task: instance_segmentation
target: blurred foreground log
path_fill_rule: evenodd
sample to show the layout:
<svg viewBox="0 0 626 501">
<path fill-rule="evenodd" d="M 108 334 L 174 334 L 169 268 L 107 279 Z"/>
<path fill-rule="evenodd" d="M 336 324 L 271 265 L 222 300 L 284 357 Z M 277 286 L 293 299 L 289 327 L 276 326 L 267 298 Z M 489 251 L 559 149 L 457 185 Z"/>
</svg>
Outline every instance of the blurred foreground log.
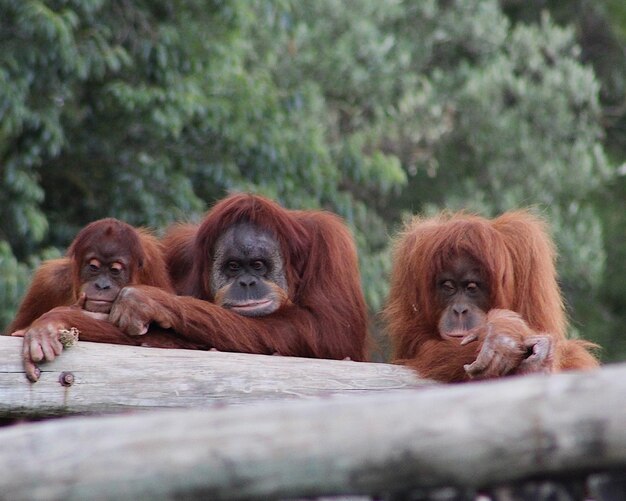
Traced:
<svg viewBox="0 0 626 501">
<path fill-rule="evenodd" d="M 21 361 L 22 339 L 0 336 L 0 418 L 53 416 L 81 413 L 100 413 L 139 409 L 206 406 L 213 403 L 239 404 L 274 399 L 294 399 L 367 392 L 385 392 L 395 389 L 410 389 L 427 384 L 407 368 L 382 364 L 242 354 L 210 351 L 171 350 L 81 342 L 67 350 L 52 363 L 40 364 L 41 379 L 33 385 L 25 378 Z M 71 385 L 65 387 L 61 379 L 73 381 Z"/>
<path fill-rule="evenodd" d="M 205 409 L 163 410 L 119 416 L 77 417 L 0 428 L 0 485 L 5 499 L 118 499 L 273 499 L 345 494 L 395 494 L 398 499 L 425 499 L 404 495 L 414 490 L 456 485 L 465 491 L 532 479 L 563 478 L 599 471 L 622 471 L 626 466 L 626 364 L 605 367 L 594 372 L 510 378 L 489 382 L 445 386 L 434 385 L 415 390 L 383 392 L 305 401 L 271 401 L 253 405 Z M 138 359 L 127 371 L 126 387 L 141 386 L 143 378 L 132 373 L 144 371 Z M 505 488 L 501 499 L 548 499 L 544 497 L 509 497 Z M 163 368 L 170 375 L 178 370 L 176 365 Z M 121 366 L 121 360 L 110 360 L 110 365 Z M 308 363 L 301 360 L 303 377 Z M 465 498 L 435 497 L 431 499 L 471 499 Z"/>
</svg>

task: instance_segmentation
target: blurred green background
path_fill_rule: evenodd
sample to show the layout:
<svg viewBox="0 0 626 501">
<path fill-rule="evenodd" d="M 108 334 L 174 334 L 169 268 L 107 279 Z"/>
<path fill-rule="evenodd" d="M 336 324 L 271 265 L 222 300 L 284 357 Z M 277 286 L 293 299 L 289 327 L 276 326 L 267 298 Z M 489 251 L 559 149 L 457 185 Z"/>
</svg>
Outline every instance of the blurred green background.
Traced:
<svg viewBox="0 0 626 501">
<path fill-rule="evenodd" d="M 343 215 L 355 232 L 360 252 L 363 287 L 375 322 L 385 299 L 390 265 L 389 240 L 409 213 L 466 208 L 490 217 L 510 208 L 531 206 L 549 221 L 560 252 L 559 272 L 575 334 L 601 343 L 603 361 L 626 360 L 626 55 L 626 3 L 621 0 L 582 1 L 511 0 L 421 1 L 377 0 L 256 1 L 0 0 L 0 329 L 9 322 L 40 260 L 60 255 L 81 226 L 100 217 L 113 216 L 160 231 L 173 220 L 198 219 L 213 202 L 231 191 L 249 190 L 275 198 L 289 208 L 325 208 Z"/>
</svg>

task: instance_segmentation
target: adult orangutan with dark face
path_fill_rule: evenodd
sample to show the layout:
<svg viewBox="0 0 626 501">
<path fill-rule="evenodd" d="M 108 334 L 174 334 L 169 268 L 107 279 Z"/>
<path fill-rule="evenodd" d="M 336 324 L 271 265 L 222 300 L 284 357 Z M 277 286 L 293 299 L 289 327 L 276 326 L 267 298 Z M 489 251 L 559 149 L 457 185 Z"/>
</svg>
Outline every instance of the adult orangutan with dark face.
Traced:
<svg viewBox="0 0 626 501">
<path fill-rule="evenodd" d="M 120 290 L 129 284 L 145 284 L 166 291 L 173 291 L 160 244 L 157 239 L 144 230 L 139 230 L 117 219 L 107 218 L 93 222 L 80 231 L 70 246 L 66 257 L 47 261 L 38 269 L 13 321 L 7 329 L 7 333 L 24 337 L 23 354 L 25 371 L 30 381 L 37 381 L 40 375 L 36 363 L 54 360 L 62 352 L 61 331 L 76 328 L 80 333 L 80 340 L 120 344 L 175 348 L 194 348 L 194 344 L 178 338 L 171 332 L 155 329 L 142 339 L 126 335 L 107 320 L 109 312 Z"/>
<path fill-rule="evenodd" d="M 347 227 L 337 216 L 321 211 L 288 210 L 263 197 L 247 194 L 237 194 L 226 198 L 215 205 L 200 225 L 185 224 L 174 227 L 164 239 L 168 265 L 178 296 L 158 288 L 140 285 L 123 288 L 108 318 L 130 336 L 143 336 L 153 324 L 170 328 L 188 341 L 219 350 L 253 353 L 323 358 L 364 360 L 366 355 L 367 314 L 361 288 L 355 245 Z"/>
<path fill-rule="evenodd" d="M 420 375 L 447 382 L 496 377 L 512 374 L 547 373 L 570 369 L 586 369 L 596 367 L 599 363 L 588 350 L 594 346 L 590 343 L 566 338 L 567 323 L 562 299 L 556 278 L 554 247 L 543 222 L 526 211 L 509 212 L 493 220 L 465 214 L 443 214 L 431 219 L 416 218 L 408 224 L 396 242 L 390 294 L 385 316 L 396 359 L 417 370 Z"/>
</svg>

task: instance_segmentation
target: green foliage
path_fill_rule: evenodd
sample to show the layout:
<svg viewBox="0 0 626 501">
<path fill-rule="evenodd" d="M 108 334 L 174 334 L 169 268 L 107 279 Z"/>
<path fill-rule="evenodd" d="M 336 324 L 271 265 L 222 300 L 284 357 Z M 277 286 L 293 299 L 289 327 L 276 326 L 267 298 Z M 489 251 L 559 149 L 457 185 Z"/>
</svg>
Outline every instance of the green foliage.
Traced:
<svg viewBox="0 0 626 501">
<path fill-rule="evenodd" d="M 83 224 L 108 215 L 160 229 L 175 219 L 198 219 L 206 206 L 229 191 L 248 190 L 267 195 L 295 209 L 320 207 L 340 213 L 352 227 L 360 252 L 364 290 L 373 314 L 382 308 L 390 266 L 389 237 L 405 213 L 467 207 L 490 216 L 510 208 L 532 205 L 550 221 L 561 252 L 560 270 L 571 305 L 597 293 L 603 274 L 606 253 L 603 242 L 605 216 L 595 208 L 599 191 L 614 180 L 602 146 L 600 87 L 590 68 L 583 65 L 573 30 L 556 26 L 547 16 L 535 23 L 511 25 L 495 0 L 480 1 L 422 2 L 366 0 L 194 1 L 0 0 L 0 229 L 2 269 L 0 283 L 7 291 L 2 321 L 9 319 L 30 267 L 48 245 L 63 249 Z"/>
<path fill-rule="evenodd" d="M 503 50 L 470 76 L 460 92 L 457 104 L 459 123 L 449 138 L 451 142 L 465 147 L 450 149 L 446 141 L 445 163 L 463 163 L 475 174 L 464 191 L 445 197 L 446 204 L 458 207 L 475 204 L 478 208 L 487 201 L 488 213 L 494 213 L 523 205 L 538 205 L 552 224 L 562 256 L 561 270 L 563 281 L 597 286 L 601 278 L 604 259 L 601 222 L 588 203 L 590 195 L 609 179 L 611 173 L 600 142 L 602 133 L 599 122 L 598 85 L 591 70 L 576 62 L 577 51 L 571 31 L 561 30 L 545 19 L 541 26 L 519 26 L 513 30 Z M 455 156 L 462 151 L 463 158 Z"/>
<path fill-rule="evenodd" d="M 26 263 L 19 262 L 13 254 L 10 245 L 5 240 L 0 240 L 0 306 L 0 327 L 4 328 L 13 318 L 13 314 L 25 292 L 30 279 L 31 272 L 39 265 L 43 259 L 50 259 L 59 257 L 59 251 L 52 248 L 44 249 L 39 258 L 32 258 Z"/>
<path fill-rule="evenodd" d="M 81 226 L 91 220 L 108 215 L 159 228 L 176 219 L 198 217 L 208 203 L 232 190 L 249 190 L 265 194 L 293 207 L 326 207 L 344 214 L 355 226 L 372 221 L 380 234 L 360 240 L 383 249 L 384 223 L 349 191 L 361 185 L 368 194 L 389 193 L 406 179 L 397 159 L 378 151 L 352 153 L 353 167 L 343 172 L 336 167 L 335 146 L 327 139 L 326 116 L 329 111 L 323 92 L 308 78 L 283 87 L 278 61 L 271 62 L 279 41 L 270 22 L 266 27 L 267 47 L 254 46 L 250 37 L 260 16 L 269 18 L 290 7 L 287 3 L 209 2 L 99 2 L 75 0 L 71 2 L 5 1 L 0 5 L 3 36 L 0 40 L 2 119 L 0 150 L 3 171 L 0 212 L 0 233 L 22 261 L 48 245 L 65 246 Z M 385 288 L 373 294 L 379 307 Z"/>
<path fill-rule="evenodd" d="M 14 256 L 7 242 L 0 240 L 0 277 L 3 277 L 0 281 L 0 303 L 3 307 L 0 311 L 0 325 L 5 326 L 12 320 L 14 312 L 24 292 L 29 279 L 29 271 L 26 265 L 19 263 Z"/>
</svg>

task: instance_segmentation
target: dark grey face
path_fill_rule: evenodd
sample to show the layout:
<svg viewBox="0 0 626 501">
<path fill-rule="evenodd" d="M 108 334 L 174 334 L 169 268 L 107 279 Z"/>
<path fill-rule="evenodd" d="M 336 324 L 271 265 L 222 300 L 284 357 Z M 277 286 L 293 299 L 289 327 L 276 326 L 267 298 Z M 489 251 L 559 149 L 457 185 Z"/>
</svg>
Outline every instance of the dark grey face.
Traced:
<svg viewBox="0 0 626 501">
<path fill-rule="evenodd" d="M 215 247 L 211 280 L 212 292 L 218 304 L 245 316 L 261 316 L 270 314 L 277 310 L 286 296 L 288 288 L 284 270 L 284 266 L 279 244 L 270 233 L 249 223 L 240 223 L 228 229 L 219 239 Z"/>
<path fill-rule="evenodd" d="M 131 275 L 130 264 L 131 259 L 128 253 L 115 252 L 108 252 L 104 244 L 100 247 L 105 250 L 96 249 L 85 252 L 80 263 L 80 292 L 86 295 L 84 308 L 89 311 L 101 313 L 109 313 L 110 309 L 120 290 L 130 282 Z"/>
<path fill-rule="evenodd" d="M 459 338 L 465 336 L 469 330 L 484 324 L 485 315 L 489 308 L 490 298 L 490 292 L 487 281 L 482 272 L 479 263 L 466 256 L 458 256 L 450 262 L 448 267 L 437 277 L 436 292 L 437 300 L 443 310 L 439 323 L 440 335 L 445 338 Z"/>
</svg>

